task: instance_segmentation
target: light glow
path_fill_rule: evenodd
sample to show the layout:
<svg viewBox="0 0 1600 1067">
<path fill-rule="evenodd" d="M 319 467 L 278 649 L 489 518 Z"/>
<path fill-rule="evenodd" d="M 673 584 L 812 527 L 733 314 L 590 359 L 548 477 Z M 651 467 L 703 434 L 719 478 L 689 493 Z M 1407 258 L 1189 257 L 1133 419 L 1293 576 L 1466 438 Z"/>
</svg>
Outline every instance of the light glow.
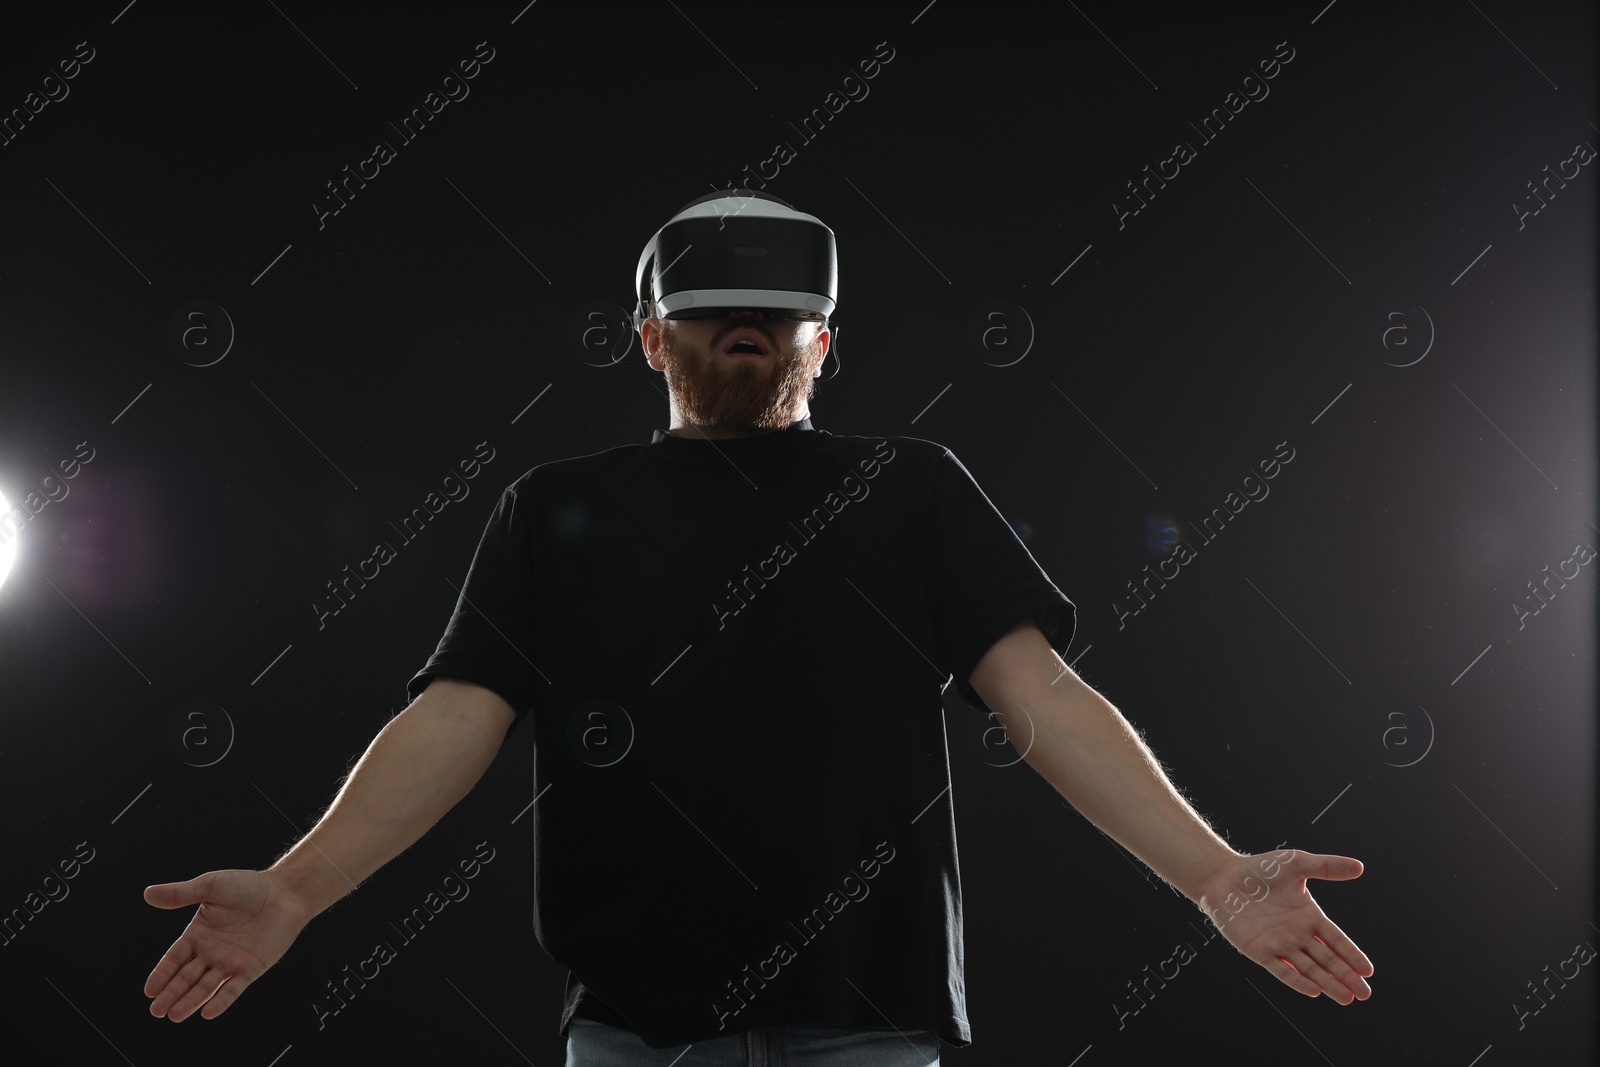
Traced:
<svg viewBox="0 0 1600 1067">
<path fill-rule="evenodd" d="M 3 492 L 0 492 L 0 586 L 3 586 L 15 558 L 20 530 L 10 518 L 10 504 Z"/>
</svg>

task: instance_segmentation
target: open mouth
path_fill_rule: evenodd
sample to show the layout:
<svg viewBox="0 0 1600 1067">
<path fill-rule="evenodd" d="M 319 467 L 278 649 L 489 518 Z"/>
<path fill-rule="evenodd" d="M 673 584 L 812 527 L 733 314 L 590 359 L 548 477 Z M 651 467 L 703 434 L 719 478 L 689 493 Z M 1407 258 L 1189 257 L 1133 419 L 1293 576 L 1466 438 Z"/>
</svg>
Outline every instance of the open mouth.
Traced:
<svg viewBox="0 0 1600 1067">
<path fill-rule="evenodd" d="M 745 329 L 738 331 L 731 337 L 724 350 L 725 354 L 734 357 L 752 357 L 759 358 L 767 355 L 769 350 L 766 342 L 756 331 Z"/>
</svg>

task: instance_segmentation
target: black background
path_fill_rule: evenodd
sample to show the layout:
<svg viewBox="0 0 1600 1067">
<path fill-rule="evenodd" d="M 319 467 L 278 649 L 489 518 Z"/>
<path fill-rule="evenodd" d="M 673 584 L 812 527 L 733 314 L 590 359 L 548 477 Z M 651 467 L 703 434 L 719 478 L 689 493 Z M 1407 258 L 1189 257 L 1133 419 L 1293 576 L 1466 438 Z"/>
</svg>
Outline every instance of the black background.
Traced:
<svg viewBox="0 0 1600 1067">
<path fill-rule="evenodd" d="M 82 841 L 95 850 L 69 888 L 0 945 L 13 1043 L 44 1063 L 329 1063 L 398 1053 L 453 1062 L 560 1064 L 560 969 L 533 940 L 526 810 L 531 753 L 514 739 L 477 790 L 412 849 L 311 925 L 286 958 L 219 1020 L 152 1020 L 140 986 L 188 916 L 145 906 L 144 885 L 267 862 L 311 824 L 437 641 L 497 491 L 534 464 L 643 440 L 668 422 L 664 386 L 634 345 L 616 365 L 567 342 L 574 315 L 595 300 L 625 306 L 640 247 L 682 204 L 757 168 L 785 140 L 797 151 L 766 188 L 834 228 L 841 258 L 839 365 L 811 403 L 816 426 L 838 433 L 923 436 L 953 448 L 1081 613 L 1069 660 L 1140 726 L 1179 784 L 1237 848 L 1292 846 L 1362 858 L 1361 880 L 1313 885 L 1318 901 L 1376 962 L 1373 999 L 1348 1007 L 1300 996 L 1216 941 L 1134 1015 L 1126 987 L 1198 934 L 1202 916 L 1071 810 L 1027 766 L 995 769 L 969 743 L 962 708 L 948 706 L 966 909 L 971 1047 L 943 1053 L 954 1064 L 1153 1062 L 1205 1050 L 1243 1061 L 1442 1063 L 1592 1062 L 1595 976 L 1588 965 L 1539 1011 L 1528 987 L 1600 935 L 1593 923 L 1595 567 L 1585 565 L 1536 616 L 1528 584 L 1600 540 L 1595 511 L 1595 170 L 1586 165 L 1539 211 L 1527 185 L 1599 138 L 1592 6 L 1575 4 L 1017 5 L 955 3 L 762 9 L 689 4 L 382 7 L 145 3 L 7 12 L 0 45 L 0 110 L 9 115 L 85 40 L 95 56 L 0 152 L 0 490 L 14 504 L 85 440 L 95 457 L 25 528 L 0 598 L 0 765 L 8 841 L 0 909 L 10 915 Z M 497 451 L 472 488 L 321 630 L 311 603 L 484 440 Z M 320 1030 L 311 1003 L 484 840 L 497 851 L 471 888 Z M 495 57 L 411 144 L 389 130 L 483 40 Z M 1191 528 L 1283 442 L 1296 457 L 1209 545 Z M 1295 55 L 1209 145 L 1191 129 L 1282 43 Z M 1144 610 L 1117 623 L 1129 582 L 1170 549 L 1169 526 L 1201 548 Z M 793 129 L 883 43 L 894 56 L 809 143 Z M 398 156 L 320 228 L 313 204 L 382 138 Z M 1136 216 L 1126 186 L 1182 139 L 1198 153 Z M 191 699 L 222 707 L 237 736 L 219 761 L 220 715 L 185 746 L 168 739 Z M 208 309 L 186 345 L 168 343 L 173 316 L 194 300 L 224 311 L 237 335 L 221 360 L 222 315 Z"/>
</svg>

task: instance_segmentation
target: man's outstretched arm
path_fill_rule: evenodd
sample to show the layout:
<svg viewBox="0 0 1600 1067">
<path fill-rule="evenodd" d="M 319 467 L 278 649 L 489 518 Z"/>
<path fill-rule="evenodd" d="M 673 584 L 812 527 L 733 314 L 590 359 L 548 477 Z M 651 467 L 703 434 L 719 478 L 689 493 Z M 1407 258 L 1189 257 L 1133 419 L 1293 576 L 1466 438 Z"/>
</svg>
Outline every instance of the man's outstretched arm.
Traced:
<svg viewBox="0 0 1600 1067">
<path fill-rule="evenodd" d="M 1288 850 L 1256 856 L 1240 854 L 1225 843 L 1175 789 L 1140 736 L 1116 708 L 1065 665 L 1033 621 L 1025 619 L 992 646 L 970 674 L 970 684 L 992 710 L 1023 757 L 1079 811 L 1205 911 L 1234 946 L 1292 988 L 1311 996 L 1324 993 L 1343 1005 L 1372 995 L 1364 978 L 1374 973 L 1371 962 L 1313 901 L 1305 885 L 1306 878 L 1343 879 L 1358 877 L 1363 866 L 1355 859 Z"/>
<path fill-rule="evenodd" d="M 216 870 L 185 882 L 152 885 L 143 892 L 147 902 L 165 910 L 200 904 L 189 925 L 163 956 L 144 986 L 152 1014 L 179 1022 L 200 1009 L 203 1019 L 219 1016 L 256 979 L 281 958 L 305 924 L 422 836 L 471 789 L 492 763 L 515 716 L 510 705 L 496 693 L 474 684 L 436 677 L 424 692 L 378 733 L 317 825 L 266 871 Z"/>
</svg>

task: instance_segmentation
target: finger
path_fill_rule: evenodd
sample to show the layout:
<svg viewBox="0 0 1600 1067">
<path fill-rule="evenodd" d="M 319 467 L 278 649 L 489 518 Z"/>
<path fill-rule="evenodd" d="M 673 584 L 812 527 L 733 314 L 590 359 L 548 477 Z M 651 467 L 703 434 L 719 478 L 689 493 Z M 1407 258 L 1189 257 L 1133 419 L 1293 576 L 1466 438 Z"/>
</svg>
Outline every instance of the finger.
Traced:
<svg viewBox="0 0 1600 1067">
<path fill-rule="evenodd" d="M 1358 860 L 1346 856 L 1300 852 L 1292 862 L 1296 866 L 1298 874 L 1303 877 L 1327 880 L 1346 880 L 1358 877 L 1364 872 L 1364 865 Z"/>
<path fill-rule="evenodd" d="M 151 885 L 146 887 L 143 894 L 145 901 L 153 906 L 169 910 L 200 903 L 204 900 L 211 884 L 210 874 L 206 874 L 187 881 Z"/>
<path fill-rule="evenodd" d="M 1289 962 L 1280 957 L 1258 962 L 1283 983 L 1298 992 L 1310 997 L 1317 997 L 1321 991 L 1319 986 L 1296 970 Z"/>
<path fill-rule="evenodd" d="M 165 1015 L 171 1017 L 175 1006 L 185 996 L 192 991 L 195 984 L 207 970 L 208 964 L 197 955 L 185 964 L 170 980 L 151 1005 L 151 1013 L 158 1017 Z"/>
<path fill-rule="evenodd" d="M 202 1006 L 200 1014 L 203 1019 L 214 1019 L 225 1011 L 242 993 L 251 983 L 251 979 L 237 974 L 228 978 L 215 995 Z"/>
<path fill-rule="evenodd" d="M 1324 943 L 1335 954 L 1347 963 L 1356 974 L 1363 977 L 1372 975 L 1375 969 L 1370 960 L 1341 929 L 1324 915 L 1314 930 L 1314 935 Z"/>
<path fill-rule="evenodd" d="M 1353 992 L 1331 974 L 1306 952 L 1301 950 L 1295 950 L 1287 956 L 1288 962 L 1307 979 L 1314 983 L 1319 991 L 1342 1005 L 1349 1004 L 1354 998 Z"/>
<path fill-rule="evenodd" d="M 166 987 L 173 977 L 193 956 L 193 947 L 188 940 L 181 938 L 170 947 L 147 978 L 144 988 L 145 996 L 153 997 Z"/>
<path fill-rule="evenodd" d="M 162 989 L 151 1002 L 149 1010 L 152 1015 L 157 1018 L 166 1017 L 170 1015 L 172 1007 L 192 986 L 191 982 L 174 980 Z"/>
<path fill-rule="evenodd" d="M 230 976 L 227 972 L 212 968 L 207 970 L 201 977 L 173 1007 L 168 1013 L 168 1017 L 175 1022 L 182 1022 L 209 1001 L 220 987 Z"/>
<path fill-rule="evenodd" d="M 1366 1000 L 1371 996 L 1371 988 L 1351 965 L 1349 961 L 1325 942 L 1318 938 L 1305 948 L 1306 952 L 1345 987 L 1350 990 L 1355 999 Z"/>
</svg>

